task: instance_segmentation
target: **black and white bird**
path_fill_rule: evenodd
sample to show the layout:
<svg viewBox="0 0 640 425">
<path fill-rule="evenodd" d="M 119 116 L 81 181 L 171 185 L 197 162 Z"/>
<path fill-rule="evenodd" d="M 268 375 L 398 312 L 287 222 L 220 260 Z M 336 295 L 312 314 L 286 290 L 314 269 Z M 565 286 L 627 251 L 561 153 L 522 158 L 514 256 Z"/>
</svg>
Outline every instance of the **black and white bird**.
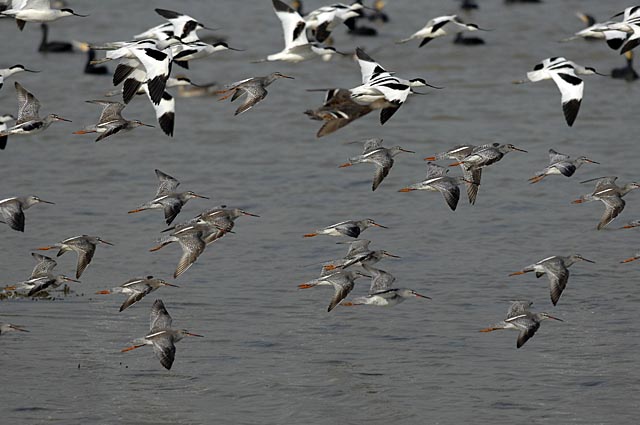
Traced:
<svg viewBox="0 0 640 425">
<path fill-rule="evenodd" d="M 8 16 L 15 18 L 18 28 L 22 31 L 27 21 L 39 23 L 55 21 L 61 18 L 71 16 L 86 17 L 90 15 L 81 15 L 68 8 L 56 9 L 51 8 L 51 4 L 50 0 L 24 0 L 12 2 L 12 7 L 1 12 L 0 15 Z"/>
<path fill-rule="evenodd" d="M 191 199 L 197 198 L 208 199 L 210 198 L 195 193 L 191 191 L 181 192 L 176 192 L 176 188 L 180 185 L 179 181 L 173 177 L 157 169 L 156 168 L 155 173 L 159 181 L 159 185 L 154 199 L 128 212 L 130 214 L 152 209 L 162 209 L 164 212 L 166 225 L 170 225 L 179 213 L 184 205 Z"/>
<path fill-rule="evenodd" d="M 579 261 L 585 261 L 591 263 L 596 263 L 593 261 L 585 258 L 578 254 L 574 254 L 566 257 L 560 256 L 552 256 L 541 260 L 524 268 L 520 271 L 512 273 L 508 276 L 520 275 L 531 272 L 535 272 L 536 279 L 546 274 L 549 280 L 550 290 L 550 295 L 553 305 L 556 305 L 562 293 L 566 287 L 569 277 L 569 272 L 568 267 Z"/>
<path fill-rule="evenodd" d="M 449 34 L 459 33 L 465 31 L 477 31 L 479 30 L 486 31 L 486 30 L 479 28 L 477 24 L 465 23 L 456 15 L 451 15 L 449 16 L 442 16 L 434 18 L 428 21 L 424 27 L 413 34 L 409 37 L 398 41 L 399 44 L 405 43 L 415 39 L 422 39 L 418 47 L 422 47 L 434 39 Z"/>
<path fill-rule="evenodd" d="M 24 211 L 34 205 L 39 203 L 54 204 L 53 202 L 46 201 L 33 195 L 22 197 L 12 197 L 0 200 L 0 213 L 3 219 L 1 222 L 8 224 L 13 230 L 24 232 L 25 220 Z"/>
<path fill-rule="evenodd" d="M 274 9 L 277 16 L 281 22 L 284 35 L 285 47 L 281 52 L 269 55 L 264 61 L 275 61 L 298 62 L 307 60 L 326 55 L 332 55 L 337 53 L 336 48 L 331 47 L 309 42 L 306 35 L 306 23 L 299 13 L 289 6 L 280 0 L 272 0 Z"/>
<path fill-rule="evenodd" d="M 549 166 L 548 166 L 529 179 L 530 183 L 533 184 L 538 182 L 548 175 L 563 175 L 570 178 L 582 164 L 587 163 L 600 164 L 584 156 L 581 156 L 572 160 L 569 155 L 566 155 L 558 152 L 553 149 L 549 149 Z"/>
<path fill-rule="evenodd" d="M 527 77 L 529 81 L 534 82 L 551 79 L 554 81 L 561 93 L 561 101 L 564 115 L 568 125 L 572 126 L 578 114 L 581 103 L 583 97 L 584 81 L 576 75 L 591 75 L 596 74 L 601 75 L 592 67 L 585 67 L 577 64 L 562 57 L 555 57 L 545 59 L 534 67 L 533 70 L 527 73 Z M 524 81 L 518 81 L 515 83 L 521 83 Z"/>
<path fill-rule="evenodd" d="M 166 309 L 162 300 L 158 299 L 154 303 L 151 310 L 150 319 L 150 330 L 148 334 L 143 337 L 134 340 L 134 345 L 121 350 L 121 352 L 126 352 L 148 345 L 153 347 L 154 354 L 164 368 L 170 370 L 175 359 L 176 348 L 175 343 L 181 340 L 186 336 L 199 337 L 203 337 L 202 335 L 191 333 L 184 329 L 176 330 L 171 328 L 172 323 L 172 319 Z"/>
<path fill-rule="evenodd" d="M 622 21 L 616 22 L 607 22 L 593 29 L 595 31 L 603 31 L 610 47 L 615 50 L 621 46 L 620 53 L 623 54 L 631 50 L 640 45 L 640 6 L 627 7 L 624 11 L 613 16 L 612 18 L 623 16 Z M 616 41 L 613 43 L 609 43 L 610 38 Z M 625 33 L 620 37 L 619 32 Z"/>
<path fill-rule="evenodd" d="M 350 19 L 360 16 L 360 10 L 365 7 L 359 2 L 355 2 L 350 5 L 340 3 L 336 3 L 329 6 L 325 6 L 314 10 L 305 16 L 306 29 L 311 30 L 315 38 L 319 42 L 324 42 L 330 35 L 333 30 L 340 22 L 345 23 Z"/>
<path fill-rule="evenodd" d="M 0 115 L 0 133 L 1 133 L 8 129 L 8 127 L 7 123 L 12 122 L 10 121 L 15 121 L 15 117 L 13 115 L 9 114 L 4 114 L 6 115 Z M 0 150 L 4 150 L 6 147 L 8 140 L 8 135 L 4 135 L 6 136 L 0 136 Z"/>
<path fill-rule="evenodd" d="M 32 70 L 25 68 L 22 64 L 18 64 L 12 66 L 8 68 L 0 69 L 0 90 L 2 87 L 5 79 L 6 79 L 14 74 L 21 72 L 25 72 L 36 73 L 41 72 L 39 71 Z"/>
<path fill-rule="evenodd" d="M 409 80 L 399 78 L 395 76 L 393 72 L 388 71 L 367 54 L 360 48 L 356 48 L 356 55 L 361 71 L 363 84 L 350 90 L 353 100 L 359 104 L 366 105 L 374 109 L 381 109 L 380 116 L 381 125 L 387 122 L 404 103 L 410 94 L 416 93 L 412 88 L 429 86 L 427 87 L 438 88 L 429 84 L 422 78 L 416 78 Z"/>
<path fill-rule="evenodd" d="M 375 165 L 376 169 L 372 186 L 372 191 L 375 191 L 382 181 L 388 175 L 390 170 L 394 163 L 394 157 L 401 152 L 412 153 L 416 152 L 407 150 L 399 146 L 395 146 L 390 148 L 386 148 L 382 146 L 383 139 L 375 138 L 366 140 L 362 142 L 350 142 L 353 143 L 359 143 L 363 144 L 363 151 L 361 155 L 356 156 L 349 158 L 349 162 L 340 165 L 340 169 L 360 163 L 371 163 Z"/>
<path fill-rule="evenodd" d="M 496 330 L 509 329 L 519 330 L 519 334 L 517 340 L 516 348 L 521 348 L 528 340 L 532 338 L 539 328 L 542 321 L 546 319 L 551 319 L 559 321 L 564 321 L 545 312 L 537 313 L 532 313 L 529 309 L 533 303 L 529 301 L 513 301 L 508 311 L 507 316 L 503 321 L 488 328 L 480 330 L 480 332 L 491 332 Z"/>
</svg>

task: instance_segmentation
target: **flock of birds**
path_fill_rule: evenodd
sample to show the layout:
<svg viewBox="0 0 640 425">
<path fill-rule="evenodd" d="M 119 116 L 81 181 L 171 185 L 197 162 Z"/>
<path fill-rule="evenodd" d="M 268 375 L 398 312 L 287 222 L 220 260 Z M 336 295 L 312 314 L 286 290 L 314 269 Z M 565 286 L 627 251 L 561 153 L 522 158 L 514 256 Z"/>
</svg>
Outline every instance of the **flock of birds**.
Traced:
<svg viewBox="0 0 640 425">
<path fill-rule="evenodd" d="M 122 97 L 122 102 L 100 99 L 86 101 L 103 107 L 97 123 L 87 125 L 73 134 L 97 133 L 96 142 L 141 126 L 154 127 L 137 120 L 124 119 L 124 107 L 138 95 L 146 97 L 154 109 L 159 126 L 166 135 L 173 136 L 175 119 L 175 98 L 166 90 L 171 87 L 196 86 L 187 77 L 171 76 L 173 65 L 189 69 L 192 62 L 226 50 L 239 50 L 218 39 L 211 42 L 203 41 L 197 31 L 211 29 L 189 15 L 165 9 L 154 9 L 166 22 L 132 36 L 133 41 L 111 41 L 82 47 L 89 55 L 91 73 L 104 73 L 93 68 L 105 62 L 118 61 L 112 82 L 118 89 L 106 95 Z M 358 239 L 368 227 L 386 228 L 372 219 L 343 221 L 303 235 L 308 238 L 320 235 L 351 238 L 345 257 L 322 263 L 321 276 L 298 286 L 303 289 L 330 285 L 334 291 L 327 311 L 339 306 L 392 306 L 411 298 L 431 299 L 411 289 L 397 286 L 393 274 L 373 266 L 384 259 L 398 257 L 384 250 L 370 250 L 370 240 Z M 343 22 L 351 34 L 373 36 L 377 31 L 361 23 L 368 20 L 388 21 L 381 0 L 368 7 L 359 0 L 349 5 L 339 3 L 323 7 L 303 15 L 301 2 L 290 5 L 280 0 L 272 0 L 275 15 L 281 21 L 284 37 L 284 49 L 259 61 L 300 62 L 316 58 L 330 60 L 333 55 L 347 55 L 333 47 L 335 29 Z M 360 47 L 353 53 L 361 71 L 361 84 L 352 88 L 327 89 L 323 105 L 305 112 L 312 119 L 324 121 L 316 137 L 330 134 L 375 110 L 380 110 L 379 121 L 384 125 L 420 87 L 439 89 L 422 78 L 404 79 L 385 68 Z M 237 218 L 256 214 L 223 205 L 209 209 L 184 223 L 172 224 L 184 205 L 191 199 L 208 197 L 190 191 L 178 192 L 179 180 L 156 169 L 159 185 L 154 198 L 130 210 L 130 214 L 157 209 L 163 211 L 167 227 L 152 252 L 176 242 L 183 251 L 173 275 L 176 279 L 189 269 L 209 245 L 232 233 Z M 423 190 L 441 192 L 450 210 L 457 210 L 461 186 L 465 186 L 469 203 L 476 204 L 483 170 L 503 159 L 508 152 L 527 152 L 510 144 L 493 143 L 484 145 L 457 145 L 425 159 L 427 172 L 425 180 L 400 188 L 400 192 Z M 37 249 L 41 251 L 57 250 L 57 257 L 72 250 L 78 257 L 75 279 L 53 272 L 57 264 L 53 258 L 34 252 L 35 267 L 27 280 L 4 288 L 3 294 L 33 296 L 44 294 L 68 282 L 77 282 L 94 257 L 98 245 L 113 245 L 97 236 L 79 235 Z M 568 126 L 574 125 L 583 98 L 584 82 L 578 75 L 600 74 L 593 67 L 582 66 L 562 57 L 542 59 L 526 76 L 529 82 L 553 80 L 560 90 L 563 113 Z M 627 57 L 628 67 L 617 76 L 631 81 L 638 77 L 632 67 L 632 50 L 640 44 L 640 5 L 627 9 L 603 23 L 588 21 L 589 26 L 568 39 L 584 38 L 606 40 L 607 44 Z M 2 17 L 14 19 L 21 31 L 27 23 L 41 23 L 43 35 L 39 51 L 52 52 L 73 50 L 74 44 L 48 41 L 48 22 L 71 16 L 87 17 L 67 8 L 52 8 L 49 0 L 11 0 L 0 13 Z M 8 114 L 0 116 L 0 149 L 6 148 L 8 136 L 32 135 L 46 130 L 54 122 L 69 120 L 52 113 L 41 118 L 38 98 L 18 82 L 14 82 L 19 109 L 13 126 L 8 125 L 14 118 Z M 183 330 L 172 329 L 171 317 L 160 299 L 152 305 L 149 333 L 122 352 L 150 344 L 163 367 L 170 369 L 175 357 L 175 343 L 187 336 L 202 336 Z M 455 34 L 455 43 L 472 45 L 485 43 L 480 38 L 464 38 L 463 32 L 488 31 L 475 24 L 465 23 L 455 14 L 429 19 L 425 26 L 397 43 L 419 41 L 419 48 L 440 37 Z M 344 168 L 363 162 L 375 165 L 372 190 L 376 191 L 389 173 L 399 153 L 416 153 L 397 146 L 384 148 L 382 139 L 375 138 L 357 142 L 364 149 L 339 167 Z M 601 230 L 621 213 L 625 205 L 624 196 L 640 184 L 632 182 L 620 187 L 616 183 L 617 177 L 609 176 L 584 181 L 597 181 L 594 191 L 574 201 L 580 203 L 598 200 L 605 204 L 605 212 L 596 228 Z M 221 99 L 246 97 L 234 114 L 245 113 L 265 99 L 268 87 L 277 80 L 294 78 L 278 72 L 228 84 L 215 92 Z M 534 272 L 537 278 L 546 274 L 549 280 L 551 301 L 556 306 L 568 282 L 570 266 L 579 261 L 594 262 L 579 255 L 547 257 L 511 275 Z M 518 348 L 534 335 L 544 319 L 561 320 L 546 313 L 532 313 L 530 301 L 513 301 L 503 322 L 482 330 L 514 329 L 519 331 Z M 124 311 L 161 287 L 176 285 L 152 276 L 132 278 L 119 286 L 97 292 L 101 294 L 121 293 L 127 296 L 119 310 Z M 37 204 L 54 204 L 35 195 L 12 197 L 0 200 L 1 221 L 15 231 L 25 232 L 25 210 Z M 532 185 L 551 175 L 572 176 L 582 164 L 599 164 L 584 156 L 574 158 L 550 149 L 548 166 L 528 179 Z M 347 299 L 358 277 L 371 278 L 368 295 Z M 5 79 L 21 72 L 38 72 L 19 64 L 0 70 L 0 89 Z M 435 163 L 442 160 L 452 160 L 450 167 L 461 167 L 462 176 L 448 176 L 449 169 Z M 19 325 L 1 323 L 0 332 L 28 331 Z M 473 1 L 461 2 L 464 9 L 477 7 Z M 97 59 L 96 51 L 106 51 L 103 58 Z M 639 226 L 640 220 L 623 227 L 628 228 Z M 622 262 L 629 262 L 640 258 L 636 255 Z"/>
</svg>

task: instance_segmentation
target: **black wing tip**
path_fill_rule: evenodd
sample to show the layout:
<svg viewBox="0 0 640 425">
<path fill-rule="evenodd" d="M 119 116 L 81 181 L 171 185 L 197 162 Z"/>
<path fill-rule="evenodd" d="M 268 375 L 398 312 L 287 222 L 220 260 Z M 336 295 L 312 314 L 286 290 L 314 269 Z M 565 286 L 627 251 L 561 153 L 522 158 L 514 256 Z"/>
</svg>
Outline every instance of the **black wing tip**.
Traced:
<svg viewBox="0 0 640 425">
<path fill-rule="evenodd" d="M 630 51 L 639 45 L 640 45 L 640 39 L 637 39 L 629 41 L 621 48 L 620 54 L 624 54 Z"/>
<path fill-rule="evenodd" d="M 159 8 L 154 9 L 154 11 L 161 16 L 167 19 L 173 19 L 177 18 L 182 15 L 178 13 L 177 12 L 165 9 Z"/>
<path fill-rule="evenodd" d="M 160 126 L 164 133 L 168 136 L 173 137 L 175 118 L 175 113 L 171 112 L 167 112 L 161 116 L 158 120 Z"/>
<path fill-rule="evenodd" d="M 571 127 L 574 123 L 579 111 L 581 100 L 576 99 L 572 99 L 562 105 L 565 117 L 567 124 Z"/>
<path fill-rule="evenodd" d="M 372 62 L 376 62 L 366 53 L 365 53 L 364 49 L 360 47 L 357 47 L 356 50 L 356 57 L 361 60 Z"/>
<path fill-rule="evenodd" d="M 419 45 L 419 48 L 423 47 L 425 45 L 431 41 L 433 40 L 433 38 L 427 37 L 428 38 L 424 38 Z"/>
<path fill-rule="evenodd" d="M 272 0 L 273 6 L 276 12 L 280 12 L 295 13 L 295 10 L 291 7 L 285 3 L 280 0 Z"/>
</svg>

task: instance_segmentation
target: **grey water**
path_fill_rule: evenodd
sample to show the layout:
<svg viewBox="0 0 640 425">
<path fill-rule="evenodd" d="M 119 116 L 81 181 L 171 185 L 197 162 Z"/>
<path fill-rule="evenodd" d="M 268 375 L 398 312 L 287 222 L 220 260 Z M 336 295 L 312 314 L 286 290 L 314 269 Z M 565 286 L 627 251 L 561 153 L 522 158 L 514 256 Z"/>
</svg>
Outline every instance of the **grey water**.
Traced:
<svg viewBox="0 0 640 425">
<path fill-rule="evenodd" d="M 322 95 L 305 89 L 360 85 L 359 66 L 349 58 L 299 63 L 249 63 L 283 48 L 282 31 L 269 1 L 72 2 L 71 7 L 89 18 L 66 18 L 52 24 L 50 39 L 101 42 L 125 39 L 163 21 L 152 10 L 156 6 L 188 13 L 228 37 L 229 44 L 245 52 L 224 52 L 194 63 L 186 74 L 195 82 L 222 84 L 279 71 L 296 78 L 274 82 L 266 99 L 244 115 L 232 116 L 237 105 L 206 98 L 178 98 L 175 137 L 169 139 L 158 129 L 140 128 L 95 144 L 92 137 L 70 134 L 97 119 L 100 108 L 83 102 L 112 89 L 110 77 L 83 75 L 84 54 L 38 54 L 39 28 L 30 22 L 21 33 L 9 19 L 0 20 L 1 68 L 18 63 L 43 72 L 10 77 L 0 92 L 0 113 L 16 113 L 13 81 L 19 81 L 40 99 L 43 111 L 71 119 L 33 137 L 11 137 L 1 156 L 0 198 L 31 193 L 56 203 L 28 209 L 24 235 L 1 225 L 3 285 L 26 279 L 33 268 L 31 250 L 78 234 L 98 235 L 115 245 L 101 246 L 71 295 L 48 300 L 12 299 L 0 302 L 1 319 L 27 327 L 31 332 L 1 336 L 2 424 L 211 424 L 461 424 L 635 424 L 639 407 L 638 263 L 618 264 L 637 250 L 637 230 L 616 231 L 617 227 L 640 216 L 639 193 L 629 193 L 625 212 L 604 231 L 594 230 L 604 208 L 600 202 L 574 206 L 569 202 L 594 188 L 579 181 L 614 174 L 623 182 L 638 180 L 638 84 L 586 75 L 584 101 L 573 129 L 565 125 L 558 90 L 552 82 L 512 85 L 544 57 L 563 56 L 606 73 L 625 61 L 602 42 L 557 43 L 583 27 L 573 14 L 580 9 L 603 21 L 632 4 L 622 1 L 549 1 L 532 5 L 504 5 L 502 1 L 480 1 L 480 10 L 460 17 L 493 31 L 478 33 L 488 44 L 477 47 L 454 46 L 448 36 L 419 49 L 416 42 L 399 46 L 393 42 L 411 34 L 432 17 L 457 12 L 457 1 L 389 1 L 386 10 L 391 19 L 375 38 L 354 38 L 339 26 L 335 31 L 336 46 L 345 52 L 362 45 L 380 64 L 404 77 L 422 77 L 443 89 L 412 97 L 383 128 L 374 112 L 326 138 L 314 138 L 320 123 L 306 119 L 302 112 L 322 103 Z M 184 188 L 212 198 L 191 200 L 177 219 L 178 223 L 213 205 L 237 206 L 262 217 L 240 217 L 234 232 L 209 247 L 192 268 L 174 282 L 181 288 L 163 288 L 120 314 L 121 295 L 94 295 L 134 277 L 152 274 L 169 280 L 182 252 L 175 244 L 153 253 L 148 252 L 165 227 L 160 212 L 126 213 L 156 193 L 155 167 L 178 178 Z M 332 237 L 302 238 L 303 234 L 338 221 L 371 217 L 390 229 L 369 228 L 361 237 L 403 258 L 379 264 L 396 276 L 398 284 L 430 296 L 433 300 L 410 300 L 395 308 L 339 307 L 327 314 L 331 289 L 297 290 L 297 284 L 316 278 L 319 268 L 303 265 L 341 256 L 345 248 Z M 529 153 L 512 152 L 485 172 L 475 207 L 463 197 L 453 213 L 438 193 L 397 193 L 398 189 L 424 178 L 424 158 L 460 143 L 493 143 L 512 143 Z M 163 370 L 149 347 L 123 354 L 119 350 L 147 332 L 149 309 L 155 298 L 163 299 L 177 326 L 206 336 L 180 341 L 172 371 Z M 337 167 L 359 149 L 343 142 L 382 136 L 388 146 L 399 145 L 418 153 L 399 156 L 388 178 L 372 193 L 370 166 Z M 536 335 L 520 350 L 515 347 L 516 332 L 477 332 L 503 318 L 513 299 L 532 299 L 535 311 L 548 311 L 566 322 L 544 322 Z M 568 286 L 556 308 L 551 305 L 546 278 L 507 275 L 545 257 L 577 252 L 597 262 L 574 264 Z M 546 166 L 549 147 L 576 157 L 584 154 L 602 165 L 585 164 L 571 179 L 554 175 L 533 186 L 526 180 Z M 154 113 L 147 99 L 135 99 L 124 111 L 125 117 L 155 123 Z M 73 275 L 74 254 L 60 256 L 57 272 Z M 361 279 L 352 294 L 365 295 L 369 283 Z M 305 1 L 307 11 L 321 5 L 322 1 Z"/>
</svg>

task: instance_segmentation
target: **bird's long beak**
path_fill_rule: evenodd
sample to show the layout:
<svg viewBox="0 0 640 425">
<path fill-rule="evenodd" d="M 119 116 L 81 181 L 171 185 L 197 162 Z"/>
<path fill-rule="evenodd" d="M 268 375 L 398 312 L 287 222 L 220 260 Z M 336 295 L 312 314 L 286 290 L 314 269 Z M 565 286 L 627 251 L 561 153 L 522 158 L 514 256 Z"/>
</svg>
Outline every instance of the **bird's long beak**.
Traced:
<svg viewBox="0 0 640 425">
<path fill-rule="evenodd" d="M 197 334 L 186 332 L 185 331 L 185 335 L 191 336 L 194 337 L 203 337 L 205 336 Z"/>
<path fill-rule="evenodd" d="M 510 273 L 509 276 L 512 276 L 525 274 L 525 272 L 523 271 L 518 271 L 516 272 Z"/>
<path fill-rule="evenodd" d="M 344 163 L 339 166 L 339 168 L 343 168 L 348 167 L 353 165 L 352 163 L 348 162 L 349 163 Z"/>
<path fill-rule="evenodd" d="M 122 349 L 121 352 L 127 352 L 141 347 L 145 346 L 145 344 L 141 344 L 139 345 L 135 345 Z"/>
<path fill-rule="evenodd" d="M 415 151 L 405 150 L 407 149 L 400 148 L 399 150 L 406 153 L 415 153 Z"/>
<path fill-rule="evenodd" d="M 436 157 L 434 156 L 430 156 L 432 157 L 427 157 L 422 160 L 426 161 L 435 161 L 436 159 Z"/>
<path fill-rule="evenodd" d="M 301 289 L 306 289 L 314 287 L 316 285 L 310 284 L 305 283 L 303 284 L 298 285 L 298 288 Z"/>
<path fill-rule="evenodd" d="M 386 252 L 383 254 L 389 257 L 396 258 L 401 258 L 400 256 L 396 255 Z"/>
<path fill-rule="evenodd" d="M 66 277 L 62 280 L 69 282 L 81 283 L 81 281 Z"/>
<path fill-rule="evenodd" d="M 222 29 L 220 28 L 214 28 L 202 25 L 202 29 L 208 30 L 211 31 L 216 31 Z"/>
<path fill-rule="evenodd" d="M 281 73 L 280 77 L 283 78 L 291 79 L 295 79 L 294 77 L 290 76 L 282 75 Z"/>
<path fill-rule="evenodd" d="M 527 153 L 529 152 L 525 150 L 519 148 L 513 147 L 513 151 L 514 150 L 522 152 Z"/>
<path fill-rule="evenodd" d="M 38 70 L 33 70 L 27 69 L 25 67 L 24 71 L 26 72 L 37 73 L 42 72 Z"/>
<path fill-rule="evenodd" d="M 586 159 L 584 160 L 590 163 L 597 164 L 601 164 L 598 162 L 594 161 L 590 159 Z"/>
<path fill-rule="evenodd" d="M 640 257 L 633 257 L 626 259 L 620 262 L 621 263 L 626 263 L 634 261 L 640 258 Z"/>
<path fill-rule="evenodd" d="M 251 213 L 245 212 L 247 211 L 242 211 L 242 214 L 245 215 L 255 217 L 260 217 L 259 215 Z"/>
<path fill-rule="evenodd" d="M 140 125 L 149 127 L 154 128 L 156 127 L 153 125 L 148 124 L 144 123 L 141 122 Z"/>
<path fill-rule="evenodd" d="M 489 332 L 497 330 L 500 330 L 504 328 L 494 327 L 488 327 L 490 328 L 481 329 L 480 332 Z"/>
<path fill-rule="evenodd" d="M 421 294 L 415 293 L 414 295 L 417 297 L 428 299 L 430 299 L 431 301 L 432 298 Z"/>
<path fill-rule="evenodd" d="M 386 226 L 384 226 L 374 222 L 375 223 L 371 223 L 375 226 L 382 228 L 388 229 L 388 227 Z"/>
<path fill-rule="evenodd" d="M 400 188 L 399 192 L 408 192 L 416 190 L 417 189 L 406 187 L 401 189 Z"/>
<path fill-rule="evenodd" d="M 582 260 L 590 263 L 595 263 L 595 261 L 590 260 L 583 257 L 581 257 Z"/>
<path fill-rule="evenodd" d="M 55 203 L 53 202 L 47 201 L 40 199 L 40 201 L 39 202 L 48 204 L 52 204 L 55 205 Z"/>
<path fill-rule="evenodd" d="M 444 87 L 440 87 L 436 86 L 426 83 L 425 82 L 425 86 L 430 87 L 436 89 L 444 89 Z"/>
<path fill-rule="evenodd" d="M 169 286 L 179 288 L 179 286 L 177 285 L 166 282 L 164 282 L 165 287 L 166 286 Z"/>
<path fill-rule="evenodd" d="M 195 197 L 205 199 L 211 199 L 208 197 L 196 194 L 194 194 Z"/>
<path fill-rule="evenodd" d="M 547 314 L 547 317 L 551 319 L 563 322 L 565 321 L 561 319 Z"/>
<path fill-rule="evenodd" d="M 629 229 L 633 228 L 638 227 L 638 224 L 630 224 L 626 225 L 620 228 L 623 229 Z"/>
<path fill-rule="evenodd" d="M 448 165 L 451 167 L 456 166 L 463 165 L 463 162 L 461 161 L 457 162 L 455 162 Z"/>
<path fill-rule="evenodd" d="M 101 243 L 106 244 L 112 246 L 114 246 L 114 244 L 103 240 L 100 240 Z"/>
<path fill-rule="evenodd" d="M 42 250 L 44 251 L 54 249 L 58 247 L 52 246 L 48 246 L 46 247 L 39 247 L 35 249 L 38 250 Z"/>
<path fill-rule="evenodd" d="M 57 118 L 56 116 L 56 120 L 60 121 L 71 122 L 72 122 L 71 120 L 64 118 L 58 116 Z"/>
<path fill-rule="evenodd" d="M 89 17 L 90 15 L 88 14 L 84 15 L 73 12 L 72 11 L 72 15 L 80 17 Z"/>
<path fill-rule="evenodd" d="M 579 204 L 585 202 L 581 199 L 577 199 L 571 202 L 573 204 Z"/>
<path fill-rule="evenodd" d="M 607 77 L 611 77 L 611 74 L 606 74 L 600 73 L 594 70 L 594 74 L 601 76 Z"/>
<path fill-rule="evenodd" d="M 112 293 L 110 290 L 99 290 L 101 291 L 97 291 L 96 294 L 107 295 L 108 295 Z"/>
<path fill-rule="evenodd" d="M 28 330 L 16 325 L 9 325 L 11 329 L 18 331 L 25 332 L 30 332 Z"/>
</svg>

